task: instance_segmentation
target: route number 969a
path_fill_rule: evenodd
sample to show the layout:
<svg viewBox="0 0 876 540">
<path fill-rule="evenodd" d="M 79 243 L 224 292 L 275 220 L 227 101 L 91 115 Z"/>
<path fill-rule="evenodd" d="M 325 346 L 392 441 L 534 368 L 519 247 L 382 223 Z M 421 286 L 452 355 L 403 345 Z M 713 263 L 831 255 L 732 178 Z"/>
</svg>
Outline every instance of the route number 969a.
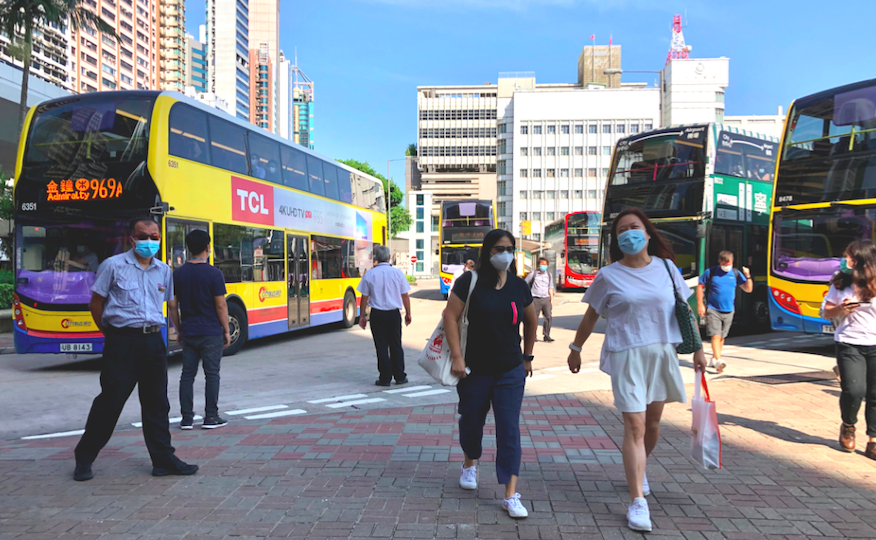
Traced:
<svg viewBox="0 0 876 540">
<path fill-rule="evenodd" d="M 37 203 L 33 202 L 24 202 L 26 203 L 22 203 L 21 208 L 22 211 L 36 211 L 37 209 Z"/>
</svg>

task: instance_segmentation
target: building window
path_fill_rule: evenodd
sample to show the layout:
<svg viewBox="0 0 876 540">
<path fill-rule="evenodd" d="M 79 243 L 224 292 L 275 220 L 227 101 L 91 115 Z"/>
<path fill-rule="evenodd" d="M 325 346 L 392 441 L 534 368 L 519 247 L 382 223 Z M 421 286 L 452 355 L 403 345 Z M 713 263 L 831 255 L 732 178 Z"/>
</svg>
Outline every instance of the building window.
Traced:
<svg viewBox="0 0 876 540">
<path fill-rule="evenodd" d="M 528 148 L 526 147 L 521 147 L 520 150 L 520 155 L 523 156 L 528 156 Z"/>
<path fill-rule="evenodd" d="M 595 124 L 589 124 L 588 127 L 588 133 L 592 134 L 596 134 L 597 132 L 597 125 Z"/>
<path fill-rule="evenodd" d="M 424 222 L 422 221 L 417 221 L 416 224 L 416 232 L 419 233 L 423 233 L 424 231 Z"/>
<path fill-rule="evenodd" d="M 432 216 L 431 217 L 431 223 L 432 225 L 431 230 L 436 232 L 439 228 L 439 216 L 435 215 L 434 215 Z M 505 203 L 501 203 L 499 204 L 503 204 Z"/>
<path fill-rule="evenodd" d="M 569 198 L 569 191 L 567 190 L 562 190 L 561 189 L 559 198 L 562 200 L 565 200 Z"/>
<path fill-rule="evenodd" d="M 552 125 L 551 126 L 547 126 L 547 134 L 556 134 L 556 126 Z"/>
<path fill-rule="evenodd" d="M 564 134 L 569 134 L 570 132 L 570 126 L 568 125 L 565 125 L 561 126 L 561 133 Z"/>
<path fill-rule="evenodd" d="M 525 221 L 528 220 L 528 213 L 526 212 L 520 212 L 519 216 L 521 221 Z"/>
<path fill-rule="evenodd" d="M 524 200 L 528 198 L 528 192 L 525 190 L 520 190 L 519 193 L 519 198 Z"/>
<path fill-rule="evenodd" d="M 574 198 L 578 199 L 582 199 L 583 197 L 583 190 L 574 190 Z"/>
<path fill-rule="evenodd" d="M 551 178 L 555 177 L 555 169 L 551 168 L 547 169 L 546 170 L 546 177 Z"/>
<path fill-rule="evenodd" d="M 724 111 L 722 110 L 717 110 L 716 113 L 716 122 L 719 123 L 723 123 L 724 119 Z"/>
<path fill-rule="evenodd" d="M 546 212 L 545 215 L 546 220 L 549 221 L 553 221 L 556 219 L 555 216 L 555 212 Z"/>
<path fill-rule="evenodd" d="M 533 212 L 533 220 L 536 221 L 540 221 L 541 219 L 541 212 Z"/>
<path fill-rule="evenodd" d="M 425 257 L 424 255 L 424 251 L 420 250 L 419 250 L 417 251 L 416 252 L 416 256 L 419 261 L 423 261 Z M 418 240 L 418 242 L 422 242 L 422 240 Z"/>
<path fill-rule="evenodd" d="M 424 249 L 424 239 L 417 239 L 416 242 L 416 249 L 419 250 Z"/>
<path fill-rule="evenodd" d="M 611 147 L 609 146 L 603 146 L 602 149 L 602 154 L 605 155 L 611 155 Z"/>
<path fill-rule="evenodd" d="M 597 147 L 595 146 L 588 146 L 588 155 L 597 155 Z"/>
<path fill-rule="evenodd" d="M 421 220 L 425 219 L 424 218 L 424 208 L 420 207 L 419 207 L 417 208 L 416 209 L 416 219 Z"/>
<path fill-rule="evenodd" d="M 562 156 L 568 156 L 569 154 L 569 147 L 562 147 L 560 148 L 561 152 L 560 152 Z"/>
<path fill-rule="evenodd" d="M 583 148 L 582 146 L 578 146 L 576 147 L 575 148 L 575 155 L 578 156 L 583 156 Z"/>
<path fill-rule="evenodd" d="M 424 195 L 422 194 L 417 194 L 416 197 L 416 203 L 419 207 L 420 206 L 424 205 Z"/>
<path fill-rule="evenodd" d="M 584 128 L 583 124 L 576 124 L 575 127 L 575 134 L 583 134 L 584 132 Z"/>
<path fill-rule="evenodd" d="M 520 129 L 520 134 L 523 135 L 528 135 L 528 126 L 521 126 Z"/>
<path fill-rule="evenodd" d="M 560 169 L 560 177 L 565 177 L 565 178 L 569 177 L 569 169 L 567 168 L 564 168 Z"/>
<path fill-rule="evenodd" d="M 597 175 L 597 169 L 595 168 L 588 168 L 588 177 L 591 178 L 595 178 Z"/>
<path fill-rule="evenodd" d="M 651 123 L 648 123 L 644 124 L 644 130 L 645 132 L 650 131 L 653 129 L 653 124 Z"/>
<path fill-rule="evenodd" d="M 725 99 L 724 95 L 725 96 L 724 92 L 718 91 L 715 96 L 716 98 L 716 102 L 724 103 Z"/>
<path fill-rule="evenodd" d="M 542 127 L 540 126 L 533 126 L 533 134 L 536 135 L 541 135 L 542 133 Z"/>
<path fill-rule="evenodd" d="M 538 147 L 534 148 L 533 149 L 533 155 L 536 156 L 541 156 L 542 154 L 542 148 Z"/>
<path fill-rule="evenodd" d="M 596 199 L 597 197 L 597 191 L 595 190 L 588 190 L 587 193 L 588 198 L 592 199 Z"/>
<path fill-rule="evenodd" d="M 630 127 L 630 132 L 631 134 L 635 134 L 639 133 L 639 124 L 631 124 Z"/>
<path fill-rule="evenodd" d="M 616 133 L 622 134 L 625 133 L 625 128 L 626 126 L 622 124 L 620 124 L 616 126 Z"/>
<path fill-rule="evenodd" d="M 498 202 L 497 205 L 497 209 L 498 215 L 502 217 L 507 216 L 509 215 L 507 210 L 506 203 L 504 202 Z"/>
<path fill-rule="evenodd" d="M 583 177 L 583 168 L 575 168 L 574 171 L 574 176 L 578 178 Z"/>
<path fill-rule="evenodd" d="M 540 178 L 542 176 L 541 171 L 542 173 L 541 169 L 533 169 L 532 172 L 532 177 L 536 178 Z"/>
<path fill-rule="evenodd" d="M 609 173 L 609 169 L 607 168 L 602 168 L 601 174 L 603 178 L 607 178 L 607 177 Z"/>
<path fill-rule="evenodd" d="M 423 273 L 424 271 L 424 263 L 422 262 L 417 262 L 416 265 L 416 272 L 419 273 Z"/>
<path fill-rule="evenodd" d="M 543 197 L 543 191 L 539 190 L 534 190 L 532 193 L 533 197 L 531 198 L 536 199 L 542 199 Z"/>
<path fill-rule="evenodd" d="M 556 148 L 554 147 L 550 147 L 546 148 L 546 155 L 551 156 L 555 156 L 556 154 Z"/>
<path fill-rule="evenodd" d="M 519 176 L 522 178 L 527 178 L 528 176 L 528 169 L 520 169 L 519 172 Z"/>
<path fill-rule="evenodd" d="M 547 190 L 549 191 L 545 191 L 546 199 L 550 199 L 551 200 L 555 199 L 556 192 L 553 190 Z"/>
<path fill-rule="evenodd" d="M 612 131 L 611 127 L 613 127 L 609 124 L 604 124 L 603 127 L 602 132 L 605 134 L 610 134 Z"/>
</svg>

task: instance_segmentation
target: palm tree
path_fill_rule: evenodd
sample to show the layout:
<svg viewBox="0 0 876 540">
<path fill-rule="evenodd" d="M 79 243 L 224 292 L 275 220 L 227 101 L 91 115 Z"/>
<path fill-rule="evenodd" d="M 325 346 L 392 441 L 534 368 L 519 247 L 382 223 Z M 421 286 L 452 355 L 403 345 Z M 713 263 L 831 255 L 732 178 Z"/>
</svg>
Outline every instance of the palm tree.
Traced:
<svg viewBox="0 0 876 540">
<path fill-rule="evenodd" d="M 19 58 L 23 63 L 18 128 L 21 129 L 28 109 L 27 104 L 29 77 L 29 70 L 31 63 L 34 26 L 55 24 L 62 27 L 67 22 L 73 31 L 82 28 L 90 28 L 108 36 L 118 39 L 115 28 L 103 20 L 100 16 L 86 8 L 83 0 L 4 0 L 0 6 L 0 28 L 8 37 Z"/>
</svg>

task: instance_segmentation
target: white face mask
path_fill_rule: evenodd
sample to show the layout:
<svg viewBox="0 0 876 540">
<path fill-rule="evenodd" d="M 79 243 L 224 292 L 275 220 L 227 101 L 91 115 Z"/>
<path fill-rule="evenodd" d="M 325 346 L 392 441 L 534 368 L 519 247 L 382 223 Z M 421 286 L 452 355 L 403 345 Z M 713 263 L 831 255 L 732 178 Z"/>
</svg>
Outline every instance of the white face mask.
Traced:
<svg viewBox="0 0 876 540">
<path fill-rule="evenodd" d="M 722 271 L 726 272 L 730 272 L 732 270 L 733 266 L 731 265 L 721 265 L 720 267 Z"/>
<path fill-rule="evenodd" d="M 494 268 L 499 271 L 507 271 L 513 261 L 513 255 L 508 251 L 502 253 L 498 253 L 490 257 L 490 261 Z"/>
</svg>

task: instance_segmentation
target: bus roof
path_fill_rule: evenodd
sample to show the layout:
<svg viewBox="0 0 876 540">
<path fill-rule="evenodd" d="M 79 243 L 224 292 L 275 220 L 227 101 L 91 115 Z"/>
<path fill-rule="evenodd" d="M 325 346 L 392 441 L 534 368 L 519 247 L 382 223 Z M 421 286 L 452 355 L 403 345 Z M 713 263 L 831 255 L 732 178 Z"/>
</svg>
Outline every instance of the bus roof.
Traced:
<svg viewBox="0 0 876 540">
<path fill-rule="evenodd" d="M 718 131 L 725 131 L 777 143 L 779 142 L 779 138 L 748 130 L 742 129 L 736 126 L 712 122 L 713 123 L 691 124 L 677 124 L 648 131 L 629 136 L 619 140 L 618 142 L 625 141 L 632 142 L 644 137 L 648 137 L 667 132 L 688 128 L 695 128 L 700 127 L 713 128 Z"/>
<path fill-rule="evenodd" d="M 873 86 L 876 86 L 876 79 L 870 79 L 825 90 L 806 96 L 799 98 L 795 100 L 795 103 L 813 101 L 818 101 L 838 93 L 852 91 Z"/>
</svg>

